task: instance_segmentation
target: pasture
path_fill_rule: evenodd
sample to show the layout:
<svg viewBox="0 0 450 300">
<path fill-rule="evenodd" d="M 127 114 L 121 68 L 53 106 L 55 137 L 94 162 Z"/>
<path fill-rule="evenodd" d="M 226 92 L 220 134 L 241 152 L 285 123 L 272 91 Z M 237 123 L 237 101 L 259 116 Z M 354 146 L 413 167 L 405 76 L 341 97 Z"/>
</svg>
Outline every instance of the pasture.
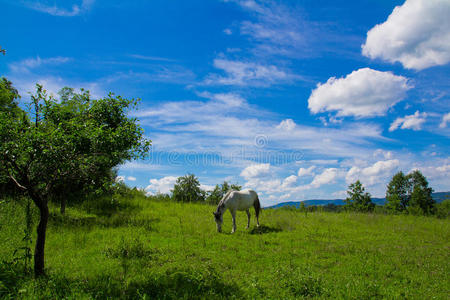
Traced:
<svg viewBox="0 0 450 300">
<path fill-rule="evenodd" d="M 46 277 L 34 281 L 31 274 L 24 273 L 23 259 L 24 231 L 25 227 L 24 204 L 10 201 L 0 201 L 0 298 L 43 299 L 67 298 L 78 299 L 104 298 L 145 299 L 155 298 L 170 299 L 262 298 L 279 299 L 299 298 L 392 299 L 448 299 L 450 283 L 449 277 L 450 231 L 449 221 L 432 217 L 349 213 L 303 213 L 290 209 L 264 210 L 260 217 L 261 227 L 256 228 L 253 209 L 250 229 L 245 229 L 247 218 L 245 212 L 237 212 L 237 233 L 231 234 L 231 215 L 227 211 L 224 216 L 223 234 L 217 233 L 212 213 L 216 207 L 200 204 L 160 202 L 137 197 L 133 199 L 117 199 L 113 202 L 105 200 L 68 208 L 64 217 L 59 214 L 57 207 L 52 207 L 46 246 Z M 37 216 L 34 211 L 33 242 Z"/>
</svg>

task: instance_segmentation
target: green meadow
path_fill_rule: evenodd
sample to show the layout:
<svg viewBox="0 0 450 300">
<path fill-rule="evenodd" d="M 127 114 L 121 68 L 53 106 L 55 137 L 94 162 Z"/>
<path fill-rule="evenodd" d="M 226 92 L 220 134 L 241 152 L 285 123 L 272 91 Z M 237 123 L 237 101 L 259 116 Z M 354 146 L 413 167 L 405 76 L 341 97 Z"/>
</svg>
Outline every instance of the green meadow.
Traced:
<svg viewBox="0 0 450 300">
<path fill-rule="evenodd" d="M 111 298 L 134 299 L 219 299 L 223 298 L 256 299 L 262 298 L 277 299 L 303 298 L 334 299 L 448 299 L 450 292 L 450 228 L 448 219 L 423 216 L 316 212 L 307 214 L 293 209 L 264 210 L 260 217 L 261 227 L 256 229 L 253 210 L 250 230 L 246 230 L 246 212 L 238 212 L 237 233 L 231 234 L 231 216 L 228 211 L 224 216 L 224 234 L 217 233 L 212 213 L 215 207 L 201 204 L 162 202 L 137 197 L 133 199 L 103 200 L 69 207 L 63 217 L 56 207 L 52 207 L 46 242 L 46 277 L 34 280 L 23 246 L 34 247 L 37 212 L 33 210 L 33 245 L 23 240 L 26 229 L 25 216 L 25 200 L 17 201 L 1 200 L 0 208 L 0 298 L 39 299 L 107 299 Z"/>
</svg>

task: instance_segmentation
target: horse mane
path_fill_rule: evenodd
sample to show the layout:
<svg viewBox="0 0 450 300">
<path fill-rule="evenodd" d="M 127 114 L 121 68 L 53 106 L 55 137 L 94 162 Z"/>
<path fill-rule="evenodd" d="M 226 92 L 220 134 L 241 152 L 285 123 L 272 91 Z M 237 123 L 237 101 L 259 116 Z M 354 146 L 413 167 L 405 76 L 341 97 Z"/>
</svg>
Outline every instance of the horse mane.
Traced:
<svg viewBox="0 0 450 300">
<path fill-rule="evenodd" d="M 235 190 L 229 190 L 222 198 L 218 204 L 217 209 L 217 213 L 220 207 L 221 208 L 225 205 L 224 203 L 227 198 L 228 200 L 228 196 Z"/>
</svg>

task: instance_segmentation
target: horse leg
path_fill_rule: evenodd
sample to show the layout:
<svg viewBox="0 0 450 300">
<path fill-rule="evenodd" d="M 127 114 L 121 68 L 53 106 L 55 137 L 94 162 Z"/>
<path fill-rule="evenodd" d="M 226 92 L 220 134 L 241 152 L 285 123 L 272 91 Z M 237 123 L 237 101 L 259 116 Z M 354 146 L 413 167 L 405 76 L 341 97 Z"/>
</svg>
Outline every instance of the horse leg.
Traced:
<svg viewBox="0 0 450 300">
<path fill-rule="evenodd" d="M 248 217 L 248 221 L 246 229 L 248 229 L 250 226 L 250 213 L 248 208 L 246 211 Z"/>
<path fill-rule="evenodd" d="M 232 218 L 233 225 L 232 232 L 230 233 L 234 233 L 236 230 L 236 212 L 235 210 L 231 210 Z"/>
<path fill-rule="evenodd" d="M 259 221 L 259 210 L 255 209 L 256 220 L 257 222 L 257 227 L 259 227 L 260 226 Z"/>
</svg>

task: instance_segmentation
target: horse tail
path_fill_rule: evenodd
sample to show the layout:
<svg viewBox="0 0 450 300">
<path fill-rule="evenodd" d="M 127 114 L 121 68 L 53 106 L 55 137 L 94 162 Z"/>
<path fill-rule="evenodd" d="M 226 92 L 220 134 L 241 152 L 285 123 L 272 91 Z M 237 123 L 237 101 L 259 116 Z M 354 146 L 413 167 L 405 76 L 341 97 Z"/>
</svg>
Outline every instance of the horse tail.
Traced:
<svg viewBox="0 0 450 300">
<path fill-rule="evenodd" d="M 254 202 L 254 206 L 256 215 L 256 217 L 258 217 L 261 210 L 262 210 L 261 207 L 260 203 L 259 198 L 257 195 L 256 198 Z"/>
</svg>

